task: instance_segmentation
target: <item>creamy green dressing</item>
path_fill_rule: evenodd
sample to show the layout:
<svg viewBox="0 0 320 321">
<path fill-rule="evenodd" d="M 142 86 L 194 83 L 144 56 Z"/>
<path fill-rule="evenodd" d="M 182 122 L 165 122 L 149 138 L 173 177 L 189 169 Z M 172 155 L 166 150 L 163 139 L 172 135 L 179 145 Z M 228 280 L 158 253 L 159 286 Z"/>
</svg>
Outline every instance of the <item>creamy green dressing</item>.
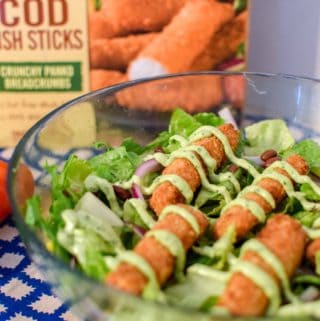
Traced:
<svg viewBox="0 0 320 321">
<path fill-rule="evenodd" d="M 241 247 L 240 258 L 242 258 L 246 251 L 250 250 L 256 252 L 265 262 L 269 264 L 277 275 L 281 283 L 284 290 L 284 293 L 287 299 L 291 302 L 299 302 L 298 298 L 295 296 L 291 290 L 289 280 L 286 273 L 282 263 L 277 256 L 272 253 L 263 243 L 256 239 L 252 239 L 248 241 Z"/>
<path fill-rule="evenodd" d="M 184 278 L 183 270 L 184 268 L 186 258 L 186 254 L 181 240 L 174 234 L 168 231 L 164 230 L 151 230 L 153 231 L 149 231 L 146 235 L 148 237 L 153 237 L 158 241 L 165 247 L 166 247 L 171 254 L 176 258 L 176 264 L 175 273 L 176 279 L 181 282 Z"/>
<path fill-rule="evenodd" d="M 181 193 L 184 197 L 186 201 L 186 203 L 190 203 L 192 201 L 193 197 L 193 192 L 188 183 L 182 178 L 178 175 L 172 174 L 168 174 L 166 175 L 161 175 L 156 178 L 149 187 L 145 187 L 141 186 L 142 190 L 144 194 L 148 195 L 152 194 L 155 189 L 161 184 L 165 182 L 169 182 L 177 188 Z"/>
<path fill-rule="evenodd" d="M 238 260 L 230 269 L 234 272 L 240 272 L 250 279 L 261 288 L 269 300 L 269 305 L 267 311 L 267 315 L 274 315 L 280 307 L 281 302 L 281 298 L 279 289 L 277 284 L 273 278 L 267 273 L 263 270 L 254 264 L 247 261 Z"/>
<path fill-rule="evenodd" d="M 188 145 L 189 141 L 184 137 L 180 135 L 174 135 L 170 137 L 169 140 L 170 141 L 175 141 L 179 143 L 181 145 L 179 146 L 184 146 Z"/>
<path fill-rule="evenodd" d="M 301 303 L 296 303 L 286 305 L 281 307 L 278 312 L 277 315 L 281 316 L 290 317 L 304 316 L 311 315 L 315 317 L 316 318 L 320 318 L 320 300 L 317 300 L 317 301 Z"/>
<path fill-rule="evenodd" d="M 148 280 L 148 282 L 143 291 L 143 297 L 147 299 L 156 299 L 161 291 L 155 272 L 151 266 L 143 257 L 132 251 L 122 251 L 117 255 L 118 262 L 125 262 L 130 264 L 136 267 L 145 275 Z"/>
<path fill-rule="evenodd" d="M 251 214 L 255 216 L 259 222 L 263 223 L 266 219 L 266 215 L 262 207 L 256 202 L 252 200 L 250 200 L 243 198 L 239 197 L 234 200 L 228 203 L 222 210 L 220 215 L 224 215 L 227 210 L 232 207 L 238 205 L 244 208 L 250 210 Z"/>
<path fill-rule="evenodd" d="M 292 165 L 285 161 L 277 161 L 272 164 L 271 164 L 270 168 L 274 168 L 276 167 L 284 169 L 296 183 L 301 184 L 305 183 L 311 186 L 311 187 L 314 191 L 316 194 L 320 195 L 320 188 L 309 176 L 305 175 L 301 175 Z"/>
<path fill-rule="evenodd" d="M 111 210 L 119 216 L 122 217 L 123 212 L 119 205 L 119 204 L 111 183 L 104 179 L 94 175 L 89 175 L 85 180 L 84 184 L 87 190 L 93 192 L 100 190 L 103 192 L 107 199 L 109 203 Z"/>
<path fill-rule="evenodd" d="M 265 189 L 255 184 L 253 184 L 246 187 L 239 193 L 238 197 L 240 197 L 248 193 L 252 192 L 257 194 L 263 198 L 272 208 L 273 210 L 276 206 L 276 204 L 274 199 L 272 195 Z"/>
<path fill-rule="evenodd" d="M 225 283 L 229 280 L 230 276 L 230 272 L 220 271 L 216 270 L 209 266 L 198 263 L 192 265 L 188 268 L 187 272 L 192 274 L 192 273 L 200 275 L 206 277 L 210 278 L 219 282 Z"/>
<path fill-rule="evenodd" d="M 194 153 L 194 152 L 198 153 L 204 162 L 208 169 L 209 173 L 209 177 L 217 177 L 214 172 L 216 166 L 216 162 L 210 155 L 204 147 L 200 146 L 191 146 L 184 147 L 174 152 L 169 156 L 162 153 L 157 153 L 153 155 L 153 158 L 159 162 L 162 166 L 166 167 L 176 159 L 181 158 L 187 159 L 191 163 L 198 173 L 202 184 L 208 190 L 220 193 L 225 198 L 226 202 L 230 202 L 231 198 L 230 194 L 226 188 L 227 187 L 211 184 L 208 180 L 205 172 L 200 161 Z M 182 189 L 179 190 L 183 194 L 185 191 Z M 166 176 L 165 174 L 161 176 Z"/>
<path fill-rule="evenodd" d="M 186 209 L 176 205 L 169 205 L 164 208 L 159 217 L 159 220 L 161 220 L 169 214 L 174 213 L 172 214 L 176 214 L 184 218 L 190 225 L 196 234 L 197 235 L 201 234 L 200 233 L 200 228 L 199 224 L 197 220 L 192 213 L 191 213 Z"/>
<path fill-rule="evenodd" d="M 136 198 L 131 198 L 125 202 L 124 209 L 126 212 L 126 207 L 128 206 L 132 206 L 136 211 L 140 218 L 143 222 L 148 228 L 152 228 L 155 223 L 155 221 L 152 216 L 147 210 L 147 203 L 143 200 Z"/>
<path fill-rule="evenodd" d="M 259 172 L 257 171 L 253 165 L 252 165 L 247 161 L 243 159 L 236 157 L 233 152 L 229 142 L 227 138 L 218 128 L 211 126 L 202 126 L 194 132 L 193 132 L 189 138 L 189 142 L 193 142 L 203 138 L 212 136 L 213 135 L 222 143 L 226 155 L 230 161 L 240 167 L 245 169 L 246 170 L 254 177 L 258 176 Z"/>
<path fill-rule="evenodd" d="M 289 174 L 293 181 L 299 184 L 307 183 L 313 189 L 316 194 L 320 195 L 320 187 L 315 183 L 312 180 L 309 176 L 299 174 L 297 170 L 291 165 L 287 162 L 283 161 L 277 161 L 272 164 L 266 171 L 271 171 L 275 168 L 280 168 L 284 170 Z M 303 193 L 294 191 L 293 185 L 290 179 L 282 175 L 281 179 L 277 179 L 282 185 L 286 192 L 289 197 L 294 197 L 300 202 L 302 207 L 307 211 L 320 211 L 320 204 L 318 203 L 307 201 Z M 315 235 L 319 235 L 318 233 Z"/>
</svg>

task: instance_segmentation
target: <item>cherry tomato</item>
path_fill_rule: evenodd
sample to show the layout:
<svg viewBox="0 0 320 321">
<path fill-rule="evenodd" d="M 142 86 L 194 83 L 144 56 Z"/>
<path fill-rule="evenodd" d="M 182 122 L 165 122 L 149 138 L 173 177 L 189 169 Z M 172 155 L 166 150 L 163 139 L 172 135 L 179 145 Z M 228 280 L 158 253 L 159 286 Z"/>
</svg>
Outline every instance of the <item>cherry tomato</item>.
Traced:
<svg viewBox="0 0 320 321">
<path fill-rule="evenodd" d="M 7 175 L 8 165 L 5 161 L 0 160 L 0 222 L 1 222 L 11 213 L 11 209 L 10 205 L 7 191 L 6 186 Z"/>
</svg>

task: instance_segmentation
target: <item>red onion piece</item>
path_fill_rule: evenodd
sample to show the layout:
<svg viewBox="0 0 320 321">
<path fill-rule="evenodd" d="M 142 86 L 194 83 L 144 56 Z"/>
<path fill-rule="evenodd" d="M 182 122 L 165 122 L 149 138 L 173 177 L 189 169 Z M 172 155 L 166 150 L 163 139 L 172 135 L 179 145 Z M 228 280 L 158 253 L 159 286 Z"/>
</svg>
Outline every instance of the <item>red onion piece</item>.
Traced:
<svg viewBox="0 0 320 321">
<path fill-rule="evenodd" d="M 155 159 L 151 159 L 144 162 L 140 165 L 138 167 L 136 170 L 135 175 L 141 178 L 145 176 L 146 174 L 160 170 L 162 167 Z M 144 199 L 143 194 L 140 188 L 137 184 L 134 183 L 131 190 L 133 197 L 136 198 Z"/>
<path fill-rule="evenodd" d="M 144 197 L 140 188 L 137 184 L 134 183 L 132 186 L 132 189 L 131 190 L 133 198 L 145 199 L 144 198 Z"/>
<path fill-rule="evenodd" d="M 113 188 L 116 195 L 119 199 L 124 200 L 131 198 L 131 194 L 129 190 L 124 189 L 121 187 L 114 185 Z"/>
<path fill-rule="evenodd" d="M 142 177 L 151 172 L 154 172 L 159 170 L 163 167 L 154 159 L 151 159 L 144 162 L 140 165 L 138 167 L 136 170 L 135 175 Z"/>
<path fill-rule="evenodd" d="M 219 65 L 217 69 L 223 71 L 235 71 L 243 69 L 243 68 L 245 61 L 243 58 L 233 58 L 228 61 L 220 65 Z"/>
<path fill-rule="evenodd" d="M 147 231 L 146 229 L 138 225 L 131 223 L 127 221 L 125 221 L 125 225 L 131 228 L 134 233 L 140 238 L 142 238 L 144 236 Z"/>
</svg>

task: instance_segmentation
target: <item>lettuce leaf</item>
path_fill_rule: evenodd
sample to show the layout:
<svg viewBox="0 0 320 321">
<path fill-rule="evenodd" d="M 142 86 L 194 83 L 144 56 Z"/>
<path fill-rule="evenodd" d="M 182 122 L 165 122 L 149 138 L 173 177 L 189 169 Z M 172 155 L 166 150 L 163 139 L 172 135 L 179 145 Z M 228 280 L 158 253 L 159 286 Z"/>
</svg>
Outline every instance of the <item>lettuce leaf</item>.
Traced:
<svg viewBox="0 0 320 321">
<path fill-rule="evenodd" d="M 255 156 L 259 155 L 268 149 L 272 149 L 278 152 L 285 150 L 293 146 L 295 141 L 290 132 L 284 121 L 280 119 L 275 119 L 271 120 L 266 120 L 258 122 L 248 126 L 244 129 L 248 146 L 245 146 L 244 151 L 247 156 Z"/>
<path fill-rule="evenodd" d="M 40 197 L 35 195 L 33 197 L 27 200 L 26 216 L 25 218 L 26 224 L 34 228 L 35 227 L 40 229 L 49 240 L 46 243 L 47 248 L 53 251 L 53 253 L 62 259 L 67 260 L 70 258 L 68 254 L 60 245 L 57 239 L 57 230 L 58 224 L 50 216 L 47 218 L 43 215 L 40 202 Z"/>
<path fill-rule="evenodd" d="M 307 200 L 311 201 L 315 201 L 316 202 L 320 201 L 320 197 L 313 189 L 309 184 L 305 183 L 300 186 L 300 191 L 303 192 Z"/>
<path fill-rule="evenodd" d="M 320 213 L 318 212 L 299 211 L 292 216 L 295 218 L 304 226 L 309 227 L 307 228 L 312 228 L 313 224 L 314 223 L 316 219 L 320 217 Z"/>
<path fill-rule="evenodd" d="M 112 183 L 119 181 L 123 181 L 127 180 L 132 176 L 136 169 L 136 168 L 141 161 L 141 157 L 137 154 L 135 152 L 127 151 L 124 145 L 116 148 L 108 150 L 105 152 L 96 156 L 89 160 L 89 164 L 92 168 L 94 173 L 98 176 L 107 180 Z"/>
<path fill-rule="evenodd" d="M 216 126 L 220 125 L 224 123 L 223 119 L 219 117 L 213 113 L 199 113 L 193 116 L 189 114 L 181 109 L 175 109 L 171 117 L 169 127 L 169 133 L 172 135 L 180 135 L 187 138 L 191 134 L 200 127 L 205 125 Z"/>
<path fill-rule="evenodd" d="M 211 246 L 193 247 L 193 251 L 203 256 L 210 258 L 209 264 L 216 269 L 220 270 L 224 268 L 227 262 L 228 257 L 229 253 L 233 252 L 234 248 L 233 245 L 236 241 L 236 237 L 235 230 L 233 225 L 231 225 L 223 236 Z"/>
<path fill-rule="evenodd" d="M 320 145 L 314 141 L 310 139 L 306 139 L 295 144 L 289 149 L 285 150 L 282 154 L 282 157 L 285 158 L 293 154 L 298 154 L 302 156 L 306 161 L 307 162 L 312 173 L 316 174 L 316 175 L 320 176 Z"/>
</svg>

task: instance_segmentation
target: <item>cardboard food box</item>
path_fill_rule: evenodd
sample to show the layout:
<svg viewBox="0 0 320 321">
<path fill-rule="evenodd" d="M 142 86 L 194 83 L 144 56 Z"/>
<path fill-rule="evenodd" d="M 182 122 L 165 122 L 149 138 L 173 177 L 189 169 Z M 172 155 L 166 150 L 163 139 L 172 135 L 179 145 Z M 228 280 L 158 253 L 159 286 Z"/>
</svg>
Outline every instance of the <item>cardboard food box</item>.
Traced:
<svg viewBox="0 0 320 321">
<path fill-rule="evenodd" d="M 241 69 L 244 65 L 244 55 L 243 50 L 247 32 L 247 14 L 246 5 L 244 1 L 184 0 L 91 0 L 85 1 L 63 0 L 0 0 L 0 147 L 14 146 L 28 128 L 51 110 L 69 100 L 87 92 L 127 80 L 162 74 L 191 71 Z M 93 119 L 92 109 L 87 108 L 88 115 L 82 118 Z M 76 127 L 81 129 L 81 123 Z"/>
</svg>

